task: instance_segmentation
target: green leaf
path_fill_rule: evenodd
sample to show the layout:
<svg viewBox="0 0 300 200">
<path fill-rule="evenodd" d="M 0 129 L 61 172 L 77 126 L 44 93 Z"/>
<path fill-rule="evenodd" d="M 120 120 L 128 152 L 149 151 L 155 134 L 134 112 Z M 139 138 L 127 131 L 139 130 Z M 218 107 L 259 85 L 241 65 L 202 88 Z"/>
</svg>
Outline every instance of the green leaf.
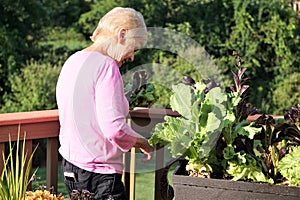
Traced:
<svg viewBox="0 0 300 200">
<path fill-rule="evenodd" d="M 257 163 L 255 159 L 248 154 L 242 152 L 238 152 L 235 157 L 228 162 L 228 166 L 226 171 L 229 175 L 233 177 L 232 180 L 236 181 L 239 180 L 248 180 L 256 182 L 263 182 L 274 183 L 273 179 L 268 179 L 268 177 L 266 177 Z"/>
<path fill-rule="evenodd" d="M 169 117 L 171 116 L 166 116 L 165 118 L 165 122 L 161 123 L 158 123 L 155 127 L 152 135 L 150 139 L 149 138 L 149 143 L 153 146 L 158 144 L 165 145 L 172 141 L 176 136 L 178 133 L 178 128 L 176 125 L 176 124 L 180 124 L 179 119 L 180 118 Z"/>
<path fill-rule="evenodd" d="M 169 147 L 170 150 L 173 157 L 181 156 L 184 155 L 189 148 L 191 143 L 192 139 L 187 131 L 186 131 L 181 134 L 183 135 L 177 135 L 174 139 Z"/>
<path fill-rule="evenodd" d="M 258 128 L 250 126 L 247 126 L 243 128 L 249 133 L 248 136 L 250 139 L 254 139 L 254 137 L 255 135 L 260 133 L 262 129 L 263 128 Z"/>
<path fill-rule="evenodd" d="M 201 113 L 202 113 L 200 125 L 201 125 L 201 132 L 205 132 L 205 138 L 200 148 L 199 149 L 199 157 L 208 157 L 210 152 L 215 146 L 218 140 L 222 130 L 224 126 L 224 120 L 223 120 L 226 114 L 226 108 L 224 105 L 225 100 L 226 102 L 227 97 L 225 93 L 218 87 L 211 89 L 209 93 L 207 94 L 206 98 L 202 107 Z"/>
<path fill-rule="evenodd" d="M 219 117 L 218 118 L 216 114 L 211 112 L 211 113 L 208 114 L 206 130 L 208 134 L 217 132 L 221 131 L 223 127 L 222 125 L 223 125 L 222 121 Z"/>
<path fill-rule="evenodd" d="M 228 146 L 224 148 L 223 152 L 224 154 L 224 158 L 228 160 L 233 158 L 235 154 L 234 148 L 230 145 L 228 145 Z"/>
<path fill-rule="evenodd" d="M 172 88 L 174 93 L 171 97 L 170 99 L 170 103 L 172 110 L 176 111 L 179 113 L 184 117 L 188 119 L 191 119 L 192 113 L 191 115 L 192 99 L 192 95 L 191 91 L 192 89 L 190 86 L 186 85 L 179 83 L 181 84 L 176 85 L 173 85 Z"/>
<path fill-rule="evenodd" d="M 195 85 L 194 85 L 197 91 L 201 92 L 205 90 L 206 86 L 203 82 L 196 82 Z"/>
<path fill-rule="evenodd" d="M 206 99 L 210 99 L 208 100 L 212 103 L 210 104 L 217 105 L 224 104 L 227 100 L 227 96 L 225 92 L 219 87 L 214 87 L 216 88 L 212 88 L 207 94 L 207 95 Z"/>
<path fill-rule="evenodd" d="M 177 128 L 177 133 L 173 139 L 170 147 L 169 147 L 171 152 L 174 157 L 184 155 L 188 149 L 189 149 L 196 133 L 195 132 L 195 124 L 190 122 L 187 120 L 183 118 L 178 118 L 178 123 L 174 124 L 178 129 Z"/>
<path fill-rule="evenodd" d="M 262 144 L 260 140 L 254 140 L 253 148 L 254 154 L 255 152 L 256 157 L 261 157 L 261 156 L 263 152 L 261 152 L 261 149 L 263 149 Z"/>
<path fill-rule="evenodd" d="M 207 124 L 206 128 L 203 130 L 201 130 L 206 132 L 206 136 L 204 141 L 203 142 L 200 150 L 199 151 L 199 157 L 205 157 L 209 156 L 210 151 L 214 148 L 219 138 L 221 131 L 223 127 L 222 125 L 222 121 L 218 118 L 216 116 L 214 113 L 209 113 L 208 115 Z"/>
<path fill-rule="evenodd" d="M 216 118 L 223 121 L 224 117 L 226 116 L 226 112 L 227 110 L 225 106 L 227 98 L 226 94 L 218 87 L 214 87 L 216 88 L 211 89 L 207 95 L 205 100 L 201 108 L 201 112 L 207 119 L 208 121 L 208 113 L 214 113 L 215 117 L 214 115 L 214 118 Z M 207 123 L 204 124 L 209 126 L 211 125 Z M 209 121 L 210 124 L 212 121 Z M 213 116 L 209 116 L 212 117 L 213 117 Z"/>
<path fill-rule="evenodd" d="M 250 139 L 254 139 L 254 137 L 255 135 L 260 133 L 262 129 L 260 126 L 260 128 L 252 127 L 250 124 L 249 126 L 247 120 L 244 120 L 241 124 L 240 122 L 240 126 L 238 126 L 236 130 L 239 135 L 243 135 L 248 137 Z M 247 126 L 242 126 L 245 125 Z"/>
<path fill-rule="evenodd" d="M 284 177 L 288 179 L 290 187 L 291 186 L 300 186 L 300 146 L 296 146 L 298 147 L 294 147 L 292 152 L 284 156 L 279 162 L 278 167 L 279 171 Z"/>
<path fill-rule="evenodd" d="M 237 93 L 233 93 L 232 104 L 235 108 L 236 107 L 242 99 L 241 98 L 239 94 L 240 93 L 235 92 Z"/>
<path fill-rule="evenodd" d="M 149 143 L 154 146 L 154 145 L 159 144 L 165 146 L 169 145 L 168 148 L 169 148 L 172 155 L 174 157 L 180 156 L 186 153 L 187 149 L 189 149 L 195 135 L 195 124 L 183 118 L 179 117 L 174 117 L 166 116 L 165 118 L 165 122 L 156 125 L 153 134 L 149 140 Z"/>
<path fill-rule="evenodd" d="M 199 121 L 201 114 L 200 110 L 201 104 L 201 103 L 200 99 L 197 99 L 193 104 L 191 110 L 191 121 L 197 124 L 199 123 Z M 198 132 L 198 130 L 195 131 Z"/>
</svg>

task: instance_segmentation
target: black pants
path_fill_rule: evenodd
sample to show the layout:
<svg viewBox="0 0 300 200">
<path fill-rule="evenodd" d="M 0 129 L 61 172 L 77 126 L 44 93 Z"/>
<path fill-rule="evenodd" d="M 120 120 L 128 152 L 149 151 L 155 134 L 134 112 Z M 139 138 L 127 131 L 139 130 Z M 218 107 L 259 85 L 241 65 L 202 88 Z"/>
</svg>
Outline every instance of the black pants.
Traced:
<svg viewBox="0 0 300 200">
<path fill-rule="evenodd" d="M 90 172 L 77 167 L 64 159 L 62 161 L 62 169 L 63 179 L 70 196 L 73 195 L 82 195 L 82 193 L 86 193 L 86 195 L 92 194 L 93 198 L 90 199 L 101 200 L 113 199 L 116 200 L 128 200 L 125 193 L 124 186 L 121 180 L 122 176 L 121 174 L 102 174 Z"/>
</svg>

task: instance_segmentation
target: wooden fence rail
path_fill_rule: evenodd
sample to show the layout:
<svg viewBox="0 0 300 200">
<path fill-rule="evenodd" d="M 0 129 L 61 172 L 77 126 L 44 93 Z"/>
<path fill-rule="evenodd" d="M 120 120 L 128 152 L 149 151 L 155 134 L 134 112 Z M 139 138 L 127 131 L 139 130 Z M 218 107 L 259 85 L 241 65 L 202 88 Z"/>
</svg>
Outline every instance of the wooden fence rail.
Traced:
<svg viewBox="0 0 300 200">
<path fill-rule="evenodd" d="M 47 139 L 46 156 L 46 180 L 47 188 L 54 187 L 55 191 L 57 189 L 58 181 L 58 162 L 59 156 L 58 152 L 59 142 L 59 131 L 58 110 L 47 110 L 43 111 L 24 112 L 0 114 L 0 152 L 4 152 L 6 143 L 7 144 L 10 136 L 12 141 L 16 141 L 18 137 L 18 133 L 20 133 L 20 138 L 24 139 L 24 133 L 26 133 L 26 138 L 25 143 L 28 154 L 32 153 L 33 144 L 33 140 L 38 139 Z M 135 130 L 144 136 L 148 138 L 153 128 L 157 123 L 162 122 L 166 115 L 173 116 L 179 116 L 177 113 L 167 109 L 158 109 L 138 108 L 130 112 L 126 122 Z M 135 200 L 135 193 L 136 155 L 135 149 L 133 148 L 130 153 L 124 154 L 124 166 L 123 180 L 129 200 Z M 162 177 L 166 175 L 164 169 L 167 165 L 164 156 L 164 151 L 157 150 L 155 157 L 154 200 L 162 200 L 162 190 L 161 183 Z M 0 172 L 2 172 L 4 165 L 1 155 L 0 160 Z M 249 116 L 248 120 L 252 121 L 261 115 L 259 115 Z M 284 116 L 272 116 L 276 119 L 282 119 Z"/>
<path fill-rule="evenodd" d="M 46 110 L 42 111 L 24 112 L 0 114 L 0 151 L 4 152 L 6 143 L 7 144 L 10 136 L 12 141 L 16 141 L 18 137 L 18 132 L 20 132 L 20 139 L 24 139 L 24 134 L 26 133 L 25 143 L 28 154 L 32 153 L 32 141 L 36 139 L 47 139 L 46 168 L 46 180 L 47 188 L 53 187 L 57 190 L 58 180 L 58 159 L 59 157 L 58 152 L 59 142 L 58 138 L 59 134 L 58 110 Z M 158 122 L 162 122 L 165 115 L 179 116 L 177 113 L 170 110 L 162 109 L 156 109 L 138 108 L 131 112 L 126 121 L 132 126 L 132 128 L 146 137 L 150 137 L 150 133 L 152 129 Z M 130 200 L 135 200 L 135 149 L 133 148 L 130 154 L 125 154 L 124 158 L 125 170 L 124 168 L 123 179 L 127 194 Z M 154 199 L 162 199 L 161 196 L 160 179 L 162 175 L 162 171 L 164 166 L 164 153 L 157 151 L 155 159 L 155 169 L 157 169 L 155 172 Z M 0 172 L 2 172 L 4 164 L 1 155 L 0 162 Z"/>
</svg>

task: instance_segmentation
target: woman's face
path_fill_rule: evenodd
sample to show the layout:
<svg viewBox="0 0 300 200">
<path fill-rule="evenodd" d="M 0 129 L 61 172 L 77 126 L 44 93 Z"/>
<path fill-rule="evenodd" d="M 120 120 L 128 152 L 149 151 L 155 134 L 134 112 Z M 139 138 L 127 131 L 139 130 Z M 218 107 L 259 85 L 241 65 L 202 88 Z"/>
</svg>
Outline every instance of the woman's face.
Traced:
<svg viewBox="0 0 300 200">
<path fill-rule="evenodd" d="M 133 62 L 134 60 L 134 54 L 137 47 L 136 48 L 135 42 L 132 38 L 131 40 L 127 40 L 125 44 L 120 47 L 121 52 L 119 53 L 121 53 L 120 58 L 121 59 L 117 60 L 118 66 L 120 67 L 126 62 Z"/>
<path fill-rule="evenodd" d="M 143 46 L 144 42 L 141 38 L 135 37 L 134 36 L 128 37 L 125 36 L 121 33 L 118 38 L 118 41 L 116 45 L 116 48 L 112 48 L 116 51 L 112 54 L 116 55 L 113 58 L 115 59 L 119 67 L 121 67 L 124 63 L 129 61 L 132 62 L 134 61 L 134 55 L 135 51 L 139 49 Z"/>
</svg>

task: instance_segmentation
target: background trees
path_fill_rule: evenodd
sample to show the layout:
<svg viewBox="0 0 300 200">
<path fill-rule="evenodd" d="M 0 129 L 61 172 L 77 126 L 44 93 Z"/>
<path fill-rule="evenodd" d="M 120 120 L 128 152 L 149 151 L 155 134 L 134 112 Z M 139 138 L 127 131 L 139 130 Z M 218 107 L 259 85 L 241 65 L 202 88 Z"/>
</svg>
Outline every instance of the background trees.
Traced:
<svg viewBox="0 0 300 200">
<path fill-rule="evenodd" d="M 12 2 L 8 0 L 0 0 L 0 43 L 1 47 L 0 52 L 0 106 L 1 112 L 11 112 L 50 109 L 56 108 L 55 97 L 55 86 L 59 70 L 63 62 L 69 54 L 85 46 L 87 42 L 86 38 L 81 34 L 79 29 L 76 25 L 78 19 L 82 13 L 89 9 L 90 4 L 84 1 L 66 1 L 62 3 L 58 0 L 50 1 L 43 1 L 33 0 Z M 52 89 L 47 91 L 50 87 Z"/>
<path fill-rule="evenodd" d="M 12 76 L 12 74 L 17 72 L 20 68 L 20 63 L 24 63 L 28 59 L 35 57 L 38 52 L 36 47 L 35 47 L 37 43 L 40 36 L 40 30 L 43 26 L 43 22 L 46 16 L 44 11 L 45 11 L 40 2 L 35 0 L 23 1 L 19 1 L 13 2 L 6 0 L 0 0 L 0 42 L 1 46 L 0 55 L 0 85 L 1 97 L 5 92 L 9 92 L 10 88 L 7 82 L 8 77 Z M 1 98 L 0 103 L 4 103 Z"/>
<path fill-rule="evenodd" d="M 299 77 L 300 79 L 299 17 L 293 10 L 289 0 L 263 0 L 259 1 L 245 0 L 181 0 L 177 1 L 167 0 L 111 0 L 91 1 L 77 0 L 73 1 L 45 0 L 33 0 L 12 2 L 8 0 L 0 0 L 0 106 L 1 112 L 12 112 L 30 110 L 52 109 L 56 107 L 54 95 L 57 76 L 62 65 L 67 56 L 89 44 L 89 37 L 96 26 L 99 19 L 104 14 L 115 6 L 126 6 L 135 8 L 143 14 L 148 27 L 166 27 L 180 32 L 192 38 L 203 46 L 221 69 L 221 73 L 227 81 L 234 64 L 229 52 L 234 49 L 240 52 L 244 61 L 244 66 L 251 69 L 247 70 L 250 82 L 252 94 L 249 101 L 262 112 L 281 114 L 283 110 L 300 102 Z M 153 69 L 153 73 L 162 74 L 156 78 L 166 77 L 171 67 L 182 74 L 195 76 L 195 71 L 189 70 L 192 66 L 188 64 L 185 60 L 171 53 L 152 49 L 143 49 L 137 53 L 135 63 L 127 65 L 122 69 L 122 73 L 143 63 L 157 63 L 169 67 Z M 168 107 L 168 89 L 158 85 L 157 90 L 161 97 L 158 104 Z M 166 84 L 170 84 L 175 81 L 174 76 L 169 76 L 170 80 L 166 80 Z M 229 81 L 224 82 L 229 85 Z"/>
</svg>

